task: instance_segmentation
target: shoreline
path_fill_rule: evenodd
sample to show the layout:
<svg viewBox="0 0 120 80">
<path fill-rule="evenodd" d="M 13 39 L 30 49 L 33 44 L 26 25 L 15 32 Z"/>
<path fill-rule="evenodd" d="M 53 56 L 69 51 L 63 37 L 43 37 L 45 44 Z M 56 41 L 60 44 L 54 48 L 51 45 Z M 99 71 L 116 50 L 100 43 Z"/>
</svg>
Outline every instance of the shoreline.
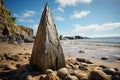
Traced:
<svg viewBox="0 0 120 80">
<path fill-rule="evenodd" d="M 118 47 L 113 47 L 109 46 L 102 48 L 104 46 L 100 46 L 95 44 L 91 45 L 85 44 L 79 42 L 67 41 L 63 40 L 65 41 L 61 41 L 62 46 L 65 57 L 65 59 L 69 58 L 73 59 L 72 58 L 76 59 L 74 58 L 82 58 L 87 59 L 93 62 L 98 65 L 101 64 L 102 66 L 102 64 L 109 67 L 113 68 L 117 68 L 120 69 L 120 60 L 118 60 L 114 57 L 110 57 L 112 56 L 119 55 L 120 53 L 120 51 Z M 33 43 L 26 43 L 20 44 L 14 45 L 16 44 L 10 44 L 6 42 L 0 42 L 0 55 L 4 54 L 5 53 L 12 53 L 17 54 L 19 53 L 24 54 L 28 53 L 31 54 L 33 45 Z M 109 58 L 106 60 L 101 60 L 101 57 L 103 57 L 106 56 Z M 110 55 L 113 54 L 114 51 L 115 55 Z"/>
</svg>

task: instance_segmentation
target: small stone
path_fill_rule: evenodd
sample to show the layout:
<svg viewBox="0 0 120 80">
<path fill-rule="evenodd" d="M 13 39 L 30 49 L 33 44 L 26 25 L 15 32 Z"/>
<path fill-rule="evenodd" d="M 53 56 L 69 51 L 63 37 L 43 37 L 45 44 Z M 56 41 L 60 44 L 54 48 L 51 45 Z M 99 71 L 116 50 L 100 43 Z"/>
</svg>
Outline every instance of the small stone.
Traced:
<svg viewBox="0 0 120 80">
<path fill-rule="evenodd" d="M 68 72 L 67 68 L 62 68 L 58 70 L 57 75 L 62 79 L 64 79 L 68 74 L 69 76 L 69 70 Z"/>
<path fill-rule="evenodd" d="M 83 58 L 77 58 L 75 59 L 79 62 L 86 62 L 87 60 Z"/>
<path fill-rule="evenodd" d="M 104 70 L 100 67 L 95 67 L 94 70 Z"/>
<path fill-rule="evenodd" d="M 107 74 L 110 75 L 116 74 L 114 73 L 117 72 L 113 69 L 111 69 L 105 68 L 107 69 L 103 69 L 102 71 Z"/>
<path fill-rule="evenodd" d="M 47 75 L 43 74 L 39 75 L 35 76 L 34 75 L 33 80 L 47 80 L 45 79 Z"/>
<path fill-rule="evenodd" d="M 84 51 L 80 50 L 79 53 L 86 53 Z"/>
<path fill-rule="evenodd" d="M 79 79 L 75 76 L 68 75 L 66 80 L 77 80 Z"/>
<path fill-rule="evenodd" d="M 83 78 L 88 78 L 88 75 L 84 73 L 79 73 L 75 75 L 81 80 Z"/>
<path fill-rule="evenodd" d="M 120 78 L 120 71 L 116 71 L 114 75 L 118 75 Z"/>
<path fill-rule="evenodd" d="M 98 66 L 104 68 L 102 69 L 108 68 L 108 67 L 104 65 L 100 65 Z"/>
<path fill-rule="evenodd" d="M 4 70 L 16 70 L 17 69 L 16 66 L 10 63 L 8 63 L 5 68 Z"/>
<path fill-rule="evenodd" d="M 30 75 L 28 75 L 26 79 L 27 80 L 33 80 L 33 77 Z"/>
<path fill-rule="evenodd" d="M 112 80 L 120 80 L 120 76 L 116 75 L 114 76 L 112 76 Z"/>
<path fill-rule="evenodd" d="M 51 69 L 48 69 L 44 72 L 47 74 L 48 74 L 55 72 Z"/>
<path fill-rule="evenodd" d="M 79 65 L 79 69 L 82 70 L 88 71 L 87 70 L 89 69 L 85 66 Z"/>
<path fill-rule="evenodd" d="M 101 57 L 101 60 L 108 60 L 109 57 L 107 56 L 103 56 L 105 57 Z"/>
<path fill-rule="evenodd" d="M 22 53 L 18 53 L 18 55 L 24 55 Z"/>
<path fill-rule="evenodd" d="M 89 64 L 93 64 L 93 61 L 87 60 L 86 63 Z"/>
<path fill-rule="evenodd" d="M 75 70 L 75 71 L 71 73 L 71 75 L 76 76 L 79 80 L 83 77 L 89 78 L 87 77 L 89 76 L 85 73 L 80 72 L 82 71 Z"/>
<path fill-rule="evenodd" d="M 68 69 L 72 69 L 72 67 L 67 64 L 66 65 L 67 70 Z"/>
<path fill-rule="evenodd" d="M 52 73 L 48 74 L 45 78 L 45 80 L 60 80 L 60 79 L 55 73 Z"/>
<path fill-rule="evenodd" d="M 83 77 L 79 80 L 89 80 L 88 77 Z"/>
<path fill-rule="evenodd" d="M 108 76 L 107 74 L 100 70 L 93 70 L 95 71 L 91 71 L 90 76 L 90 80 L 111 80 L 111 76 Z"/>
</svg>

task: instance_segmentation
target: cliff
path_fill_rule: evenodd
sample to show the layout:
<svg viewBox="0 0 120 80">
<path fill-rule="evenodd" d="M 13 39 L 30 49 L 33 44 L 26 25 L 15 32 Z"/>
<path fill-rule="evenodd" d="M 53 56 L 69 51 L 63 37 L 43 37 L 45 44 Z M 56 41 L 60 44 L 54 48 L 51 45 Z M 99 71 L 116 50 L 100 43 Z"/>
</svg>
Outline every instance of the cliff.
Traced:
<svg viewBox="0 0 120 80">
<path fill-rule="evenodd" d="M 33 38 L 33 29 L 28 27 L 22 26 L 17 25 L 16 22 L 16 18 L 12 17 L 11 16 L 11 11 L 8 9 L 4 7 L 4 0 L 0 0 L 0 38 L 2 35 L 2 37 L 6 36 L 13 37 L 14 36 L 15 37 L 19 37 L 17 36 L 24 38 Z"/>
</svg>

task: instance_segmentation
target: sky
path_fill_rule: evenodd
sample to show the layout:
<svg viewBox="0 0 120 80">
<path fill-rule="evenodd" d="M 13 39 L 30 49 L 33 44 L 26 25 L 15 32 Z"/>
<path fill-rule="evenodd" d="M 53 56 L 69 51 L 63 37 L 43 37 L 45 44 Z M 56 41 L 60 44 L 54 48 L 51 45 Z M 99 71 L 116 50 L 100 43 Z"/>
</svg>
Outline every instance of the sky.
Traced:
<svg viewBox="0 0 120 80">
<path fill-rule="evenodd" d="M 120 36 L 120 0 L 4 0 L 4 6 L 11 10 L 12 13 L 11 16 L 16 17 L 16 23 L 19 25 L 28 26 L 34 30 L 34 35 L 36 35 L 37 28 L 39 24 L 42 12 L 45 6 L 45 5 L 47 1 L 50 7 L 51 11 L 51 12 L 54 18 L 54 21 L 56 25 L 57 30 L 59 35 L 68 36 L 78 35 L 82 36 L 91 37 L 107 37 Z"/>
</svg>

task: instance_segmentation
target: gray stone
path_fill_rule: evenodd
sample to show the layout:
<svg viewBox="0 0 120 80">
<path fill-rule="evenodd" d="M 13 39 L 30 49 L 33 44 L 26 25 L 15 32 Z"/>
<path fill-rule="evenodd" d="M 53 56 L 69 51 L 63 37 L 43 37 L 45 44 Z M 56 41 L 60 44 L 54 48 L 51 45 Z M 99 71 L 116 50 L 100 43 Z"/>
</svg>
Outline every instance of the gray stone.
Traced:
<svg viewBox="0 0 120 80">
<path fill-rule="evenodd" d="M 83 58 L 77 58 L 75 59 L 79 62 L 86 62 L 87 60 Z"/>
<path fill-rule="evenodd" d="M 114 69 L 110 69 L 106 68 L 107 69 L 103 69 L 103 72 L 109 75 L 111 75 L 115 74 L 116 71 Z"/>
<path fill-rule="evenodd" d="M 46 4 L 45 8 L 42 14 L 40 24 L 39 24 L 37 33 L 34 44 L 32 53 L 31 57 L 30 64 L 34 65 L 36 69 L 37 69 L 42 73 L 44 73 L 46 69 L 59 70 L 57 69 L 61 68 L 65 66 L 65 61 L 63 51 L 61 46 L 60 41 L 58 37 L 58 35 L 54 21 L 51 13 L 48 4 Z"/>
<path fill-rule="evenodd" d="M 87 60 L 86 63 L 89 64 L 93 64 L 93 61 Z"/>
<path fill-rule="evenodd" d="M 85 53 L 85 51 L 79 50 L 81 51 L 77 51 L 80 53 Z"/>
<path fill-rule="evenodd" d="M 108 60 L 109 57 L 107 56 L 103 56 L 105 57 L 101 57 L 101 60 Z"/>
<path fill-rule="evenodd" d="M 112 76 L 112 80 L 120 80 L 120 76 L 116 75 L 114 76 Z"/>
</svg>

